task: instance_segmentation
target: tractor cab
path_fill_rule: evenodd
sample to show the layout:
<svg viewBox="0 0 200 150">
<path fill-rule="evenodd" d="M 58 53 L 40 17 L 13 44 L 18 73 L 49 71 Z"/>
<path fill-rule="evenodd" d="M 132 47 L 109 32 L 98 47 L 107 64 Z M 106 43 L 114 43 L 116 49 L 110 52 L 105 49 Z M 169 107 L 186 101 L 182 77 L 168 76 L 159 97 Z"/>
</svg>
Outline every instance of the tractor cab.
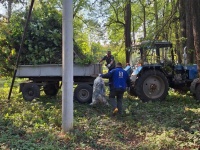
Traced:
<svg viewBox="0 0 200 150">
<path fill-rule="evenodd" d="M 174 58 L 172 46 L 172 43 L 168 42 L 158 41 L 144 41 L 137 45 L 134 45 L 132 50 L 130 54 L 130 64 L 134 65 L 139 59 L 143 60 L 145 66 L 146 65 L 157 65 L 155 64 L 160 65 L 167 61 L 172 63 L 173 61 L 174 63 Z"/>
</svg>

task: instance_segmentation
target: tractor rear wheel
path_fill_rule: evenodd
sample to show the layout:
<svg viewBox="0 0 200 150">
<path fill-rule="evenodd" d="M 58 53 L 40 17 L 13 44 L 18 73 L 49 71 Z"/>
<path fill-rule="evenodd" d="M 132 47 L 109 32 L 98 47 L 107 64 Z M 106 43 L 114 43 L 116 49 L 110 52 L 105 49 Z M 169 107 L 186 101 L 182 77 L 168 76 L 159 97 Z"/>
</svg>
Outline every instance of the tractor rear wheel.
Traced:
<svg viewBox="0 0 200 150">
<path fill-rule="evenodd" d="M 166 97 L 168 93 L 169 86 L 168 81 L 164 74 L 161 72 L 157 70 L 147 70 L 149 71 L 145 71 L 137 80 L 135 84 L 135 90 L 137 95 L 143 102 L 154 101 L 160 101 L 165 100 Z"/>
</svg>

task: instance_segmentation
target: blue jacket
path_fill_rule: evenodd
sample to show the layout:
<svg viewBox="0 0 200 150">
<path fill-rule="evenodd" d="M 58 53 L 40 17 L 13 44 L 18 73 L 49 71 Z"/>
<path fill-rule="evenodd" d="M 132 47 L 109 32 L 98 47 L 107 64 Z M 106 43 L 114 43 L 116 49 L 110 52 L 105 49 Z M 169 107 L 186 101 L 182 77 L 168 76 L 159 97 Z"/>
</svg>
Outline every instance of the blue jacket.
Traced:
<svg viewBox="0 0 200 150">
<path fill-rule="evenodd" d="M 125 91 L 126 89 L 126 87 L 130 87 L 130 79 L 128 74 L 123 68 L 119 67 L 116 68 L 110 71 L 106 74 L 102 74 L 101 77 L 104 78 L 108 78 L 110 79 L 110 83 L 111 87 L 110 85 L 111 90 L 121 90 Z"/>
</svg>

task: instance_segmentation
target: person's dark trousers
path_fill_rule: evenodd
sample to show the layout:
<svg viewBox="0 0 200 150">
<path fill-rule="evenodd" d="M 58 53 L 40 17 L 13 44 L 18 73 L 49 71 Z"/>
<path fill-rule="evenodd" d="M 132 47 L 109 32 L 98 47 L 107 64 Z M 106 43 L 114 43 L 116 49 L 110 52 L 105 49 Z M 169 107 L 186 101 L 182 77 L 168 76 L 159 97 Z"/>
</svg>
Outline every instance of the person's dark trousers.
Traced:
<svg viewBox="0 0 200 150">
<path fill-rule="evenodd" d="M 112 83 L 111 78 L 109 78 L 109 83 L 108 81 L 109 87 L 109 91 L 111 88 L 111 81 Z M 115 68 L 112 68 L 107 71 L 109 72 L 113 69 Z"/>
<path fill-rule="evenodd" d="M 111 88 L 109 97 L 110 99 L 110 103 L 114 111 L 115 108 L 119 108 L 118 109 L 119 114 L 122 114 L 122 106 L 123 108 L 122 103 L 124 91 L 122 90 L 116 90 L 118 91 L 114 90 L 112 90 Z"/>
</svg>

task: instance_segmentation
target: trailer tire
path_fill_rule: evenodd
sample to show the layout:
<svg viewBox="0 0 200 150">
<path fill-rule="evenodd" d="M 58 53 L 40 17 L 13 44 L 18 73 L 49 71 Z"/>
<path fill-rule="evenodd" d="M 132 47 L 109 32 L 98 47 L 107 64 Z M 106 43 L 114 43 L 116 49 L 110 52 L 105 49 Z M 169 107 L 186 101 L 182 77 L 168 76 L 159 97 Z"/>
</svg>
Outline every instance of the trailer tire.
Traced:
<svg viewBox="0 0 200 150">
<path fill-rule="evenodd" d="M 77 85 L 77 86 L 74 91 L 74 96 L 75 100 L 76 100 L 81 103 L 90 103 L 92 100 L 93 89 L 92 86 L 91 86 L 88 84 L 81 84 Z"/>
<path fill-rule="evenodd" d="M 195 97 L 197 101 L 200 101 L 200 84 L 198 84 L 195 89 Z"/>
<path fill-rule="evenodd" d="M 23 87 L 22 92 L 23 98 L 27 101 L 31 101 L 35 98 L 38 98 L 40 95 L 40 89 L 38 85 L 34 83 L 25 83 L 25 85 Z"/>
<path fill-rule="evenodd" d="M 59 86 L 59 83 L 48 83 L 42 88 L 44 89 L 44 93 L 48 96 L 56 96 L 58 92 L 59 88 L 58 90 Z"/>
<path fill-rule="evenodd" d="M 161 72 L 157 70 L 147 70 L 149 71 L 145 71 L 137 80 L 135 86 L 136 93 L 139 98 L 144 102 L 153 101 L 161 101 L 165 100 L 166 97 L 168 93 L 169 86 L 168 81 L 164 74 Z"/>
</svg>

